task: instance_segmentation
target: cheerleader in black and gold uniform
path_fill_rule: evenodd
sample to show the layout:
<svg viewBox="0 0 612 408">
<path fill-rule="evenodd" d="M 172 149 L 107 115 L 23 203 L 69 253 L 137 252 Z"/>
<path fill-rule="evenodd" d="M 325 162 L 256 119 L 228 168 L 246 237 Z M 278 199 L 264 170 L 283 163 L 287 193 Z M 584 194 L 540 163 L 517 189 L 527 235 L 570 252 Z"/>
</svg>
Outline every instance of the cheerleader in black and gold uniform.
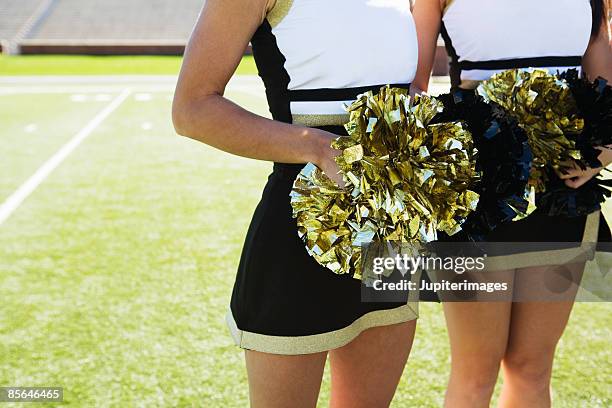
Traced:
<svg viewBox="0 0 612 408">
<path fill-rule="evenodd" d="M 419 39 L 420 58 L 418 71 L 414 82 L 414 86 L 426 91 L 432 65 L 438 34 L 442 32 L 451 60 L 451 81 L 454 88 L 473 89 L 497 72 L 515 68 L 547 68 L 553 73 L 571 68 L 582 69 L 591 80 L 599 76 L 612 82 L 612 54 L 604 0 L 417 0 L 414 11 Z M 444 303 L 452 354 L 452 369 L 445 404 L 453 408 L 470 407 L 488 407 L 501 364 L 503 368 L 504 382 L 500 402 L 501 407 L 547 407 L 552 403 L 549 390 L 555 347 L 566 326 L 573 301 L 543 303 L 531 302 L 496 302 Z M 500 227 L 485 238 L 491 242 L 557 242 L 576 243 L 610 239 L 610 232 L 599 212 L 577 217 L 549 217 L 537 211 L 527 219 Z M 516 264 L 504 274 L 515 291 L 537 285 L 542 272 L 563 262 L 566 251 L 544 253 L 522 253 L 511 257 Z M 570 188 L 578 188 L 599 173 L 601 169 L 580 170 L 575 168 L 560 176 Z M 584 269 L 584 261 L 567 266 L 578 279 Z M 612 162 L 610 149 L 603 149 L 599 159 L 604 165 Z"/>
<path fill-rule="evenodd" d="M 343 125 L 349 120 L 342 103 L 354 100 L 358 94 L 389 84 L 407 89 L 415 74 L 417 63 L 417 38 L 408 1 L 321 0 L 207 0 L 187 49 L 174 101 L 173 118 L 178 133 L 234 154 L 275 163 L 248 231 L 232 296 L 228 325 L 237 344 L 245 349 L 252 407 L 315 407 L 326 357 L 330 355 L 332 379 L 331 402 L 336 407 L 381 407 L 389 404 L 408 356 L 415 328 L 416 311 L 411 303 L 365 303 L 361 301 L 360 282 L 349 276 L 337 275 L 319 265 L 307 252 L 297 233 L 296 221 L 292 217 L 289 194 L 294 180 L 306 162 L 313 162 L 340 183 L 334 156 L 338 153 L 329 147 L 331 139 L 345 132 Z M 249 41 L 266 93 L 273 121 L 245 111 L 223 97 L 224 88 L 237 66 Z"/>
</svg>

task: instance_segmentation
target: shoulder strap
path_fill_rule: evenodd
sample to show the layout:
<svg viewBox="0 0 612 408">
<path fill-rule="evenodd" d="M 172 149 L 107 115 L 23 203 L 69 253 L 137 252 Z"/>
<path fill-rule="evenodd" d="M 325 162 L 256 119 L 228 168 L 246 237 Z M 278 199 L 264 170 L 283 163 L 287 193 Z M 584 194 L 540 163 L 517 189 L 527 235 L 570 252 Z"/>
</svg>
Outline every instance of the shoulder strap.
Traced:
<svg viewBox="0 0 612 408">
<path fill-rule="evenodd" d="M 276 0 L 273 6 L 268 12 L 266 17 L 271 26 L 274 27 L 278 25 L 287 15 L 293 4 L 294 0 Z"/>
</svg>

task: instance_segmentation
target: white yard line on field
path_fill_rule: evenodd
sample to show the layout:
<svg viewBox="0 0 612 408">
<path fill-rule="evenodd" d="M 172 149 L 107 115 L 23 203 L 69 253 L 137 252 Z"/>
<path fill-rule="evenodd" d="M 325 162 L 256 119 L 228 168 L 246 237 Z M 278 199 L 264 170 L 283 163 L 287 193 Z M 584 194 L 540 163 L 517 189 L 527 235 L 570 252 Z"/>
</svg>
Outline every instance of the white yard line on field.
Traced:
<svg viewBox="0 0 612 408">
<path fill-rule="evenodd" d="M 90 84 L 94 83 L 99 84 L 122 84 L 145 83 L 176 83 L 177 75 L 59 75 L 9 76 L 4 76 L 0 75 L 0 84 L 57 84 Z"/>
<path fill-rule="evenodd" d="M 63 146 L 50 158 L 3 203 L 0 207 L 0 225 L 2 225 L 10 216 L 35 189 L 48 177 L 50 173 L 62 163 L 79 145 L 84 140 L 115 110 L 124 102 L 131 93 L 131 89 L 124 89 L 123 92 L 101 111 L 69 141 Z"/>
<path fill-rule="evenodd" d="M 119 93 L 125 89 L 125 85 L 111 85 L 103 87 L 98 86 L 78 85 L 72 85 L 68 86 L 62 85 L 40 86 L 4 86 L 0 85 L 0 96 L 7 96 L 21 94 L 98 94 Z M 130 85 L 131 88 L 138 92 L 159 93 L 173 93 L 174 87 L 170 85 L 148 85 Z"/>
<path fill-rule="evenodd" d="M 175 85 L 178 79 L 178 75 L 72 75 L 9 76 L 0 74 L 0 85 L 64 85 L 93 84 L 102 85 L 117 84 L 121 85 L 146 84 L 166 84 Z M 235 75 L 230 79 L 230 83 L 248 84 L 253 83 L 257 83 L 261 84 L 262 80 L 256 75 Z"/>
<path fill-rule="evenodd" d="M 155 93 L 174 92 L 177 76 L 149 76 L 145 75 L 117 76 L 6 76 L 0 76 L 0 95 L 29 94 L 61 94 L 66 93 L 79 94 L 119 92 L 128 87 L 132 88 L 137 93 Z M 237 87 L 260 90 L 263 95 L 263 85 L 261 79 L 254 75 L 237 75 L 232 77 L 228 85 L 228 90 Z"/>
</svg>

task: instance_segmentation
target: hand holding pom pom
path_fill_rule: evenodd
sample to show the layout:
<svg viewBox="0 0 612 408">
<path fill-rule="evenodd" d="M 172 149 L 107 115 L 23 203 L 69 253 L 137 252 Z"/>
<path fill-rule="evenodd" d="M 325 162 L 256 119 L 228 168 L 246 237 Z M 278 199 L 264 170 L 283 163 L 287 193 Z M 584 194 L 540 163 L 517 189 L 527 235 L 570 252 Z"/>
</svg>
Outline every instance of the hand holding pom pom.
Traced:
<svg viewBox="0 0 612 408">
<path fill-rule="evenodd" d="M 515 69 L 502 72 L 483 82 L 478 89 L 479 93 L 487 100 L 497 103 L 518 120 L 519 124 L 527 133 L 530 145 L 534 155 L 530 184 L 535 188 L 536 193 L 545 191 L 545 184 L 548 179 L 548 174 L 544 167 L 550 166 L 557 169 L 563 161 L 580 158 L 580 154 L 576 147 L 576 136 L 582 132 L 584 125 L 583 119 L 579 117 L 575 101 L 567 83 L 558 79 L 544 70 L 519 70 Z"/>
<path fill-rule="evenodd" d="M 601 151 L 612 143 L 612 88 L 601 77 L 593 82 L 579 76 L 577 70 L 569 70 L 557 76 L 549 74 L 546 70 L 509 70 L 496 75 L 481 85 L 479 92 L 488 100 L 498 103 L 519 121 L 520 125 L 527 133 L 535 156 L 530 183 L 536 190 L 535 203 L 540 212 L 550 215 L 578 216 L 588 214 L 599 209 L 602 202 L 611 195 L 612 181 L 596 178 L 602 166 L 609 160 L 609 151 Z"/>
<path fill-rule="evenodd" d="M 299 234 L 305 242 L 308 252 L 321 264 L 336 273 L 350 273 L 356 278 L 361 278 L 361 245 L 375 240 L 425 243 L 436 239 L 438 230 L 451 235 L 459 231 L 464 220 L 477 207 L 478 195 L 471 189 L 479 177 L 476 167 L 475 151 L 471 134 L 458 122 L 431 124 L 432 120 L 442 109 L 442 104 L 434 99 L 424 96 L 412 101 L 403 90 L 384 87 L 377 96 L 370 93 L 362 95 L 349 108 L 350 120 L 346 127 L 349 135 L 337 138 L 331 146 L 343 152 L 337 160 L 346 185 L 343 189 L 312 164 L 307 165 L 295 181 L 291 197 L 294 215 L 297 219 Z"/>
<path fill-rule="evenodd" d="M 579 76 L 577 70 L 570 70 L 559 75 L 560 80 L 568 83 L 569 88 L 576 103 L 576 107 L 579 114 L 584 120 L 584 129 L 576 141 L 576 145 L 582 155 L 579 164 L 582 168 L 597 168 L 602 166 L 599 148 L 612 144 L 612 86 L 608 85 L 606 80 L 599 78 L 593 82 Z"/>
</svg>

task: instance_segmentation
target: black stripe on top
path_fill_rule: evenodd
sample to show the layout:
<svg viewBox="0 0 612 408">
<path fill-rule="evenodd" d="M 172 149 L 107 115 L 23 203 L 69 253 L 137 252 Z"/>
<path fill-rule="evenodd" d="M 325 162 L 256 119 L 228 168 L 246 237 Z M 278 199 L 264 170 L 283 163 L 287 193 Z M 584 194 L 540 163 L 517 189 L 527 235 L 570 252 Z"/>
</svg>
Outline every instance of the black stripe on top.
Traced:
<svg viewBox="0 0 612 408">
<path fill-rule="evenodd" d="M 570 56 L 566 57 L 558 56 L 550 56 L 548 57 L 518 58 L 503 60 L 475 61 L 461 61 L 458 63 L 462 71 L 463 70 L 502 70 L 520 68 L 556 67 L 572 67 L 581 66 L 582 62 L 582 57 L 578 56 Z"/>
<path fill-rule="evenodd" d="M 442 22 L 441 27 L 441 31 L 440 33 L 444 41 L 447 53 L 450 58 L 449 65 L 449 72 L 451 83 L 452 88 L 456 88 L 460 86 L 461 82 L 461 67 L 458 61 L 459 57 L 453 45 L 452 40 L 445 26 L 444 22 Z"/>
<path fill-rule="evenodd" d="M 292 123 L 292 118 L 288 93 L 288 86 L 290 81 L 290 77 L 284 66 L 286 59 L 280 50 L 268 20 L 264 20 L 260 27 L 255 32 L 251 40 L 253 56 L 260 76 L 264 83 L 270 112 L 275 120 L 288 123 Z"/>
<path fill-rule="evenodd" d="M 380 89 L 387 85 L 373 85 L 360 87 L 335 89 L 333 88 L 307 89 L 299 90 L 289 90 L 289 100 L 295 102 L 310 102 L 333 101 L 344 101 L 356 99 L 357 95 L 370 91 L 377 93 Z M 389 86 L 408 90 L 410 86 L 409 82 L 402 84 L 390 84 Z"/>
</svg>

